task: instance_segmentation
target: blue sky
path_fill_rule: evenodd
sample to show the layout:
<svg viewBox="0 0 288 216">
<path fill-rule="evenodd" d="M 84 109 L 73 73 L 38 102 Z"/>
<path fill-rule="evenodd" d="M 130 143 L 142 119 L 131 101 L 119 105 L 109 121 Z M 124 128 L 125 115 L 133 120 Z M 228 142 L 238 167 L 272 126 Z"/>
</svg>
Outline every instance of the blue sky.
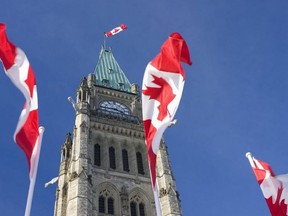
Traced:
<svg viewBox="0 0 288 216">
<path fill-rule="evenodd" d="M 68 95 L 75 98 L 76 90 L 82 77 L 94 71 L 103 41 L 103 32 L 125 23 L 128 27 L 127 31 L 121 33 L 107 40 L 107 46 L 111 46 L 114 56 L 131 83 L 137 83 L 141 86 L 143 74 L 147 64 L 159 51 L 161 45 L 171 32 L 177 31 L 185 38 L 189 47 L 193 63 L 191 67 L 185 66 L 186 82 L 180 106 L 176 115 L 178 121 L 177 125 L 166 130 L 165 137 L 177 186 L 182 201 L 183 215 L 262 216 L 270 215 L 264 199 L 245 155 L 250 150 L 256 158 L 269 162 L 277 174 L 288 173 L 288 84 L 288 38 L 288 0 L 255 0 L 251 1 L 235 0 L 188 0 L 174 1 L 170 0 L 144 1 L 127 0 L 119 1 L 97 1 L 54 0 L 28 1 L 12 0 L 1 2 L 0 22 L 7 23 L 7 33 L 10 39 L 25 51 L 37 77 L 39 100 L 40 123 L 46 128 L 43 139 L 41 155 L 31 215 L 53 216 L 56 185 L 44 189 L 44 183 L 59 174 L 60 150 L 67 132 L 72 132 L 74 121 L 74 111 L 67 99 Z M 25 99 L 5 75 L 2 66 L 0 72 L 0 117 L 1 121 L 0 128 L 1 175 L 0 182 L 0 215 L 24 215 L 29 183 L 27 163 L 24 154 L 13 141 L 13 134 Z"/>
</svg>

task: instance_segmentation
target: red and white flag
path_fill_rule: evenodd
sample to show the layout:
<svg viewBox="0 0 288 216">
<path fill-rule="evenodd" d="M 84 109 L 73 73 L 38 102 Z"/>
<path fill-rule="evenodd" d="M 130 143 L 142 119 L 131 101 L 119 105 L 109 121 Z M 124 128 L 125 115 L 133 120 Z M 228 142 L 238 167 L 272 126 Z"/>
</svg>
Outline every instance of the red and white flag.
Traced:
<svg viewBox="0 0 288 216">
<path fill-rule="evenodd" d="M 105 35 L 106 37 L 110 37 L 116 34 L 118 34 L 118 33 L 127 29 L 127 26 L 125 24 L 121 24 L 121 26 L 115 28 L 110 31 L 106 32 Z"/>
<path fill-rule="evenodd" d="M 161 214 L 156 181 L 156 158 L 162 136 L 167 127 L 170 125 L 174 117 L 181 98 L 185 80 L 185 73 L 181 63 L 181 61 L 190 65 L 192 64 L 190 57 L 188 46 L 182 36 L 178 33 L 172 33 L 162 46 L 160 52 L 147 66 L 144 75 L 142 89 L 142 103 L 143 119 L 145 135 L 145 140 L 148 151 L 148 155 L 150 167 L 151 178 L 153 189 L 156 205 L 157 215 Z"/>
<path fill-rule="evenodd" d="M 288 214 L 287 208 L 288 202 L 288 174 L 276 176 L 270 166 L 265 162 L 255 159 L 249 151 L 246 155 L 249 161 L 261 189 L 272 216 L 287 216 Z"/>
<path fill-rule="evenodd" d="M 30 180 L 30 185 L 28 198 L 27 203 L 30 198 L 32 199 L 30 192 L 31 190 L 31 182 L 34 190 L 35 181 L 40 152 L 42 136 L 44 130 L 43 126 L 39 128 L 38 121 L 38 103 L 36 82 L 34 73 L 30 64 L 24 52 L 9 41 L 6 35 L 6 25 L 1 23 L 0 24 L 0 58 L 3 64 L 4 68 L 6 74 L 17 88 L 21 91 L 24 96 L 26 100 L 24 107 L 20 115 L 16 129 L 14 135 L 14 140 L 19 147 L 23 150 L 26 156 L 28 163 L 29 174 Z M 25 215 L 30 215 L 27 212 L 27 206 Z M 33 189 L 32 192 L 33 195 Z"/>
</svg>

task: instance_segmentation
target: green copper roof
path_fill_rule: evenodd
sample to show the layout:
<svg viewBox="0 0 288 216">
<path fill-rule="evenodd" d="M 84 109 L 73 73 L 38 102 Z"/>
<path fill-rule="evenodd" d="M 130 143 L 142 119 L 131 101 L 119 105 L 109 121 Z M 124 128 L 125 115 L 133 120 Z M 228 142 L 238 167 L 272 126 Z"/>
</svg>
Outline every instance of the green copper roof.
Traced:
<svg viewBox="0 0 288 216">
<path fill-rule="evenodd" d="M 102 47 L 97 65 L 94 72 L 96 77 L 96 85 L 110 88 L 122 91 L 131 92 L 131 84 L 118 64 L 113 55 L 111 49 L 107 50 Z"/>
</svg>

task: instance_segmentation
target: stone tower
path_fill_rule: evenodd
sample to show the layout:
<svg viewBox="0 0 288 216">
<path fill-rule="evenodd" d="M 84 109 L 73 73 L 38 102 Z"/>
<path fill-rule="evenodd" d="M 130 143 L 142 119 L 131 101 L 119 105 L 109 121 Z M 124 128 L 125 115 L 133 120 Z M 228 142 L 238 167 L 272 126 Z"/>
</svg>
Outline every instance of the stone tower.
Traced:
<svg viewBox="0 0 288 216">
<path fill-rule="evenodd" d="M 114 58 L 111 49 L 107 50 L 102 48 L 94 73 L 83 78 L 77 91 L 76 102 L 74 106 L 76 112 L 73 136 L 68 132 L 61 150 L 61 159 L 55 205 L 54 216 L 104 216 L 108 215 L 123 216 L 155 216 L 156 214 L 154 198 L 151 185 L 150 176 L 142 123 L 141 101 L 138 86 L 130 83 Z M 157 158 L 157 178 L 162 214 L 166 216 L 172 216 L 181 215 L 180 202 L 171 169 L 166 146 L 163 140 Z"/>
</svg>

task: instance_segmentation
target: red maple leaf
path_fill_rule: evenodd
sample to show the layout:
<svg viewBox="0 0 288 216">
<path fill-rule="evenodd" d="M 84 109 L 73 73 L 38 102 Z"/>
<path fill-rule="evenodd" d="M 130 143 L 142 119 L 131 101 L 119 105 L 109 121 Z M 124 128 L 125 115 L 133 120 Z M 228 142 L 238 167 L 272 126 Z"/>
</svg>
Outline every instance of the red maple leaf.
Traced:
<svg viewBox="0 0 288 216">
<path fill-rule="evenodd" d="M 283 191 L 282 185 L 280 189 L 279 187 L 278 190 L 277 195 L 275 203 L 273 202 L 272 197 L 272 196 L 267 199 L 266 200 L 267 203 L 272 216 L 286 216 L 287 206 L 285 203 L 285 200 L 283 200 L 280 202 L 281 195 Z"/>
<path fill-rule="evenodd" d="M 113 33 L 117 33 L 120 29 L 116 28 L 114 30 L 113 28 Z"/>
<path fill-rule="evenodd" d="M 143 94 L 151 97 L 150 98 L 150 99 L 154 99 L 160 102 L 160 105 L 157 107 L 159 111 L 159 114 L 157 119 L 161 121 L 169 114 L 168 110 L 168 106 L 173 99 L 174 99 L 176 95 L 174 94 L 172 89 L 168 82 L 167 83 L 165 79 L 153 75 L 151 76 L 155 79 L 152 82 L 159 86 L 160 87 L 152 87 L 146 86 L 147 89 L 142 91 Z"/>
</svg>

